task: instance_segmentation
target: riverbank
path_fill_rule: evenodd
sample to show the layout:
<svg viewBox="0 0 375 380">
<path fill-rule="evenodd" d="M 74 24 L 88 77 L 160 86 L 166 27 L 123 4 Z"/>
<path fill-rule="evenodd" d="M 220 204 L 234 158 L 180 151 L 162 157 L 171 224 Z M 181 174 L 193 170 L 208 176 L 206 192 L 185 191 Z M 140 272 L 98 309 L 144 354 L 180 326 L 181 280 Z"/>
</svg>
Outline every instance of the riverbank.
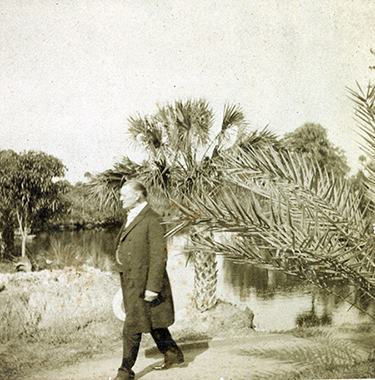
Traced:
<svg viewBox="0 0 375 380">
<path fill-rule="evenodd" d="M 0 331 L 0 372 L 4 379 L 29 379 L 33 376 L 46 376 L 42 379 L 68 379 L 74 376 L 67 376 L 78 371 L 77 380 L 98 378 L 108 380 L 108 376 L 114 376 L 121 356 L 121 337 L 122 323 L 112 313 L 112 300 L 119 287 L 117 275 L 84 266 L 79 269 L 70 268 L 27 273 L 0 273 L 0 312 L 1 316 Z M 375 348 L 375 330 L 372 324 L 345 325 L 333 327 L 304 328 L 278 333 L 260 332 L 253 328 L 253 315 L 250 309 L 242 309 L 227 302 L 219 302 L 216 308 L 204 313 L 198 313 L 190 302 L 176 313 L 176 322 L 171 329 L 174 337 L 188 351 L 188 365 L 184 370 L 187 377 L 202 366 L 206 366 L 207 373 L 217 374 L 216 370 L 226 366 L 227 371 L 244 366 L 245 370 L 261 375 L 260 370 L 271 372 L 267 378 L 277 378 L 280 373 L 275 368 L 282 368 L 289 374 L 287 368 L 298 368 L 289 373 L 296 378 L 320 378 L 316 376 L 298 377 L 298 371 L 320 370 L 326 378 L 348 378 L 342 374 L 348 373 L 350 378 L 360 378 L 359 373 L 365 374 L 367 378 L 375 377 L 373 355 Z M 152 361 L 159 360 L 152 351 L 148 351 L 155 344 L 147 333 L 142 341 L 141 360 L 137 364 L 145 379 L 153 377 L 146 370 Z M 230 351 L 236 364 L 230 365 L 224 355 Z M 341 377 L 326 377 L 333 370 Z M 88 377 L 90 370 L 95 372 L 97 377 Z M 107 359 L 112 363 L 104 372 Z M 220 379 L 220 377 L 204 377 L 204 379 Z M 145 359 L 147 351 L 152 357 Z M 289 363 L 287 367 L 282 366 L 284 362 Z M 250 363 L 257 366 L 246 367 Z M 216 357 L 216 366 L 212 358 Z M 101 375 L 97 371 L 103 371 Z"/>
<path fill-rule="evenodd" d="M 122 322 L 116 318 L 112 310 L 112 301 L 119 288 L 118 274 L 103 271 L 83 265 L 80 269 L 69 267 L 59 270 L 44 270 L 39 272 L 19 273 L 0 273 L 0 313 L 1 317 L 0 328 L 0 372 L 11 378 L 20 378 L 32 372 L 74 363 L 82 359 L 111 352 L 121 343 Z M 219 334 L 231 333 L 224 321 L 229 322 L 234 332 L 246 334 L 251 331 L 253 314 L 248 310 L 238 310 L 235 306 L 222 302 L 210 313 L 206 314 L 198 313 L 190 303 L 176 315 L 178 329 L 174 332 L 175 338 L 181 341 L 210 338 Z M 152 341 L 149 337 L 143 340 L 146 345 Z"/>
</svg>

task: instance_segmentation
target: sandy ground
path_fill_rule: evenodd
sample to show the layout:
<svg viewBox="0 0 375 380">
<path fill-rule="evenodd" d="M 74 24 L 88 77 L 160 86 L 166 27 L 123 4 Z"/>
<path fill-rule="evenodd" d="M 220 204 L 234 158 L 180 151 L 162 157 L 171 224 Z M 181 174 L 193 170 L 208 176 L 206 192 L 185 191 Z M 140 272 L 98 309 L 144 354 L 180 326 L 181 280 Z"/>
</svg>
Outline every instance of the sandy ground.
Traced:
<svg viewBox="0 0 375 380">
<path fill-rule="evenodd" d="M 135 379 L 154 379 L 193 380 L 198 379 L 211 380 L 224 380 L 261 379 L 272 378 L 272 375 L 290 373 L 311 365 L 308 360 L 304 362 L 298 361 L 290 362 L 280 361 L 274 358 L 270 359 L 249 354 L 249 350 L 260 349 L 273 349 L 278 350 L 295 345 L 302 349 L 309 346 L 315 346 L 320 343 L 304 338 L 300 338 L 287 334 L 271 334 L 253 333 L 255 335 L 238 339 L 208 341 L 183 347 L 186 361 L 181 366 L 164 371 L 156 371 L 152 369 L 155 363 L 162 363 L 162 357 L 151 349 L 146 350 L 141 348 L 134 370 L 136 374 Z M 121 360 L 121 352 L 116 352 L 110 357 L 103 357 L 81 363 L 77 365 L 43 373 L 27 378 L 31 380 L 110 380 L 116 376 L 118 366 Z"/>
</svg>

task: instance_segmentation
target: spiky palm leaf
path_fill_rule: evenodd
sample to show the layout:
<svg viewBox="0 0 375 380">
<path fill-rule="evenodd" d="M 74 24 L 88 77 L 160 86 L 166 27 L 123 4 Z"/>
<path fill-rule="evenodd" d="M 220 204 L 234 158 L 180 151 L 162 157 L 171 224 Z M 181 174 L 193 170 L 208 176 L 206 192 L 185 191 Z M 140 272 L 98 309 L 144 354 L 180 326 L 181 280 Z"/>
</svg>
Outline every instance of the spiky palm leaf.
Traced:
<svg viewBox="0 0 375 380">
<path fill-rule="evenodd" d="M 275 133 L 271 131 L 266 127 L 261 130 L 255 130 L 251 132 L 246 130 L 239 135 L 237 140 L 235 144 L 234 143 L 234 148 L 239 149 L 246 151 L 248 147 L 253 148 L 265 146 L 271 146 L 276 149 L 280 149 L 281 145 L 278 138 Z"/>
<path fill-rule="evenodd" d="M 286 151 L 278 151 L 269 146 L 260 148 L 248 148 L 246 152 L 230 152 L 222 157 L 223 167 L 219 168 L 231 182 L 242 188 L 248 189 L 271 202 L 274 191 L 288 200 L 292 210 L 299 210 L 303 204 L 309 209 L 318 209 L 320 214 L 329 219 L 334 220 L 342 231 L 345 225 L 352 230 L 363 231 L 368 224 L 358 209 L 361 201 L 360 194 L 353 192 L 351 186 L 343 179 L 335 179 L 328 173 L 323 171 L 306 156 Z M 345 219 L 345 223 L 339 224 L 340 220 Z M 301 217 L 297 213 L 297 218 Z"/>
<path fill-rule="evenodd" d="M 169 104 L 159 109 L 156 117 L 163 129 L 166 136 L 166 156 L 169 157 L 172 167 L 178 159 L 180 165 L 182 165 L 186 168 L 194 166 L 197 161 L 197 155 L 200 148 L 206 145 L 209 140 L 210 131 L 213 125 L 214 118 L 212 109 L 204 99 L 194 100 L 190 100 L 184 101 L 177 101 L 173 104 Z"/>
<path fill-rule="evenodd" d="M 218 150 L 222 144 L 226 141 L 224 140 L 229 140 L 229 136 L 228 133 L 235 128 L 237 129 L 237 137 L 242 134 L 247 125 L 243 111 L 242 107 L 238 105 L 234 104 L 230 104 L 226 103 L 224 107 L 223 114 L 223 118 L 220 131 L 217 136 L 217 148 Z"/>
<path fill-rule="evenodd" d="M 246 124 L 246 122 L 244 114 L 241 106 L 234 104 L 230 105 L 227 103 L 224 107 L 223 115 L 223 119 L 221 127 L 222 132 L 227 130 L 233 126 L 238 126 L 236 127 L 243 128 Z"/>
<path fill-rule="evenodd" d="M 263 147 L 262 149 L 249 149 L 245 152 L 231 152 L 223 156 L 221 171 L 223 181 L 219 191 L 205 196 L 190 198 L 188 207 L 180 207 L 185 216 L 176 230 L 188 224 L 204 225 L 209 231 L 229 232 L 235 234 L 235 239 L 224 243 L 200 236 L 196 237 L 195 245 L 201 250 L 214 251 L 218 254 L 245 260 L 253 264 L 281 270 L 299 277 L 332 292 L 331 283 L 338 279 L 354 284 L 367 298 L 375 300 L 375 292 L 374 237 L 369 235 L 368 223 L 363 217 L 359 209 L 360 196 L 352 191 L 350 187 L 345 181 L 337 182 L 303 156 Z M 361 311 L 366 312 L 360 304 L 355 304 Z M 348 297 L 335 293 L 350 302 Z M 228 187 L 224 190 L 223 183 Z"/>
<path fill-rule="evenodd" d="M 356 106 L 356 116 L 361 133 L 360 134 L 364 141 L 361 145 L 362 150 L 369 156 L 371 161 L 375 162 L 375 86 L 370 84 L 367 87 L 366 91 L 360 87 L 357 82 L 358 91 L 356 91 L 349 89 L 350 95 Z M 375 202 L 375 169 L 373 165 L 368 165 L 366 168 L 368 174 L 365 181 L 367 189 L 366 194 L 370 200 L 370 201 Z"/>
<path fill-rule="evenodd" d="M 370 155 L 370 157 L 375 159 L 375 86 L 370 84 L 367 86 L 367 90 L 362 89 L 357 82 L 358 91 L 348 89 L 352 99 L 356 105 L 356 116 L 360 130 L 364 133 L 362 136 L 364 140 L 367 145 L 363 144 L 362 145 L 363 150 Z"/>
<path fill-rule="evenodd" d="M 164 142 L 165 140 L 165 133 L 163 130 L 162 126 L 154 116 L 144 117 L 138 114 L 135 116 L 128 118 L 129 129 L 128 127 L 128 134 L 131 142 L 137 147 L 141 146 L 143 149 L 151 154 L 153 158 L 160 159 L 165 159 L 165 151 L 167 147 Z"/>
<path fill-rule="evenodd" d="M 98 200 L 101 207 L 115 208 L 119 208 L 118 199 L 118 191 L 122 183 L 129 179 L 135 178 L 146 169 L 144 165 L 137 164 L 127 157 L 124 157 L 120 162 L 115 164 L 113 168 L 97 174 L 91 177 L 88 185 L 90 196 Z"/>
</svg>

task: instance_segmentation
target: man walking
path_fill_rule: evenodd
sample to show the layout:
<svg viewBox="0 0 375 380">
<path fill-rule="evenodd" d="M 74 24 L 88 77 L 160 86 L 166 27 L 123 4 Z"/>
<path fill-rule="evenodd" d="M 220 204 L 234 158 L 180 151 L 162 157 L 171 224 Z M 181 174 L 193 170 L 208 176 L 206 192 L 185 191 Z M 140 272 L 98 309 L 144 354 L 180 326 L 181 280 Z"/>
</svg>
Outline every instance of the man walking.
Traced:
<svg viewBox="0 0 375 380">
<path fill-rule="evenodd" d="M 124 208 L 129 210 L 127 218 L 121 229 L 116 242 L 116 268 L 120 275 L 124 303 L 126 316 L 123 331 L 123 360 L 115 380 L 130 380 L 135 378 L 132 369 L 135 363 L 139 349 L 142 333 L 151 333 L 158 348 L 164 355 L 164 364 L 154 367 L 155 370 L 165 370 L 173 366 L 184 362 L 183 354 L 171 336 L 168 327 L 174 323 L 174 308 L 170 284 L 166 270 L 167 256 L 167 251 L 164 226 L 160 222 L 160 216 L 147 204 L 147 192 L 142 183 L 132 180 L 124 183 L 120 191 L 120 199 Z"/>
</svg>

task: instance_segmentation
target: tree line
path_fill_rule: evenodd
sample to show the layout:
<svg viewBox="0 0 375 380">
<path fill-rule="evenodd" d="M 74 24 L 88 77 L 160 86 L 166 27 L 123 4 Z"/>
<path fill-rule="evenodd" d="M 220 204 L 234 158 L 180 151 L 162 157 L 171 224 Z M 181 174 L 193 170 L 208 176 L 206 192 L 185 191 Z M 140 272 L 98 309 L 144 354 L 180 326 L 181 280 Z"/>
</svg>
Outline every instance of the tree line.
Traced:
<svg viewBox="0 0 375 380">
<path fill-rule="evenodd" d="M 55 230 L 65 226 L 72 229 L 77 229 L 82 227 L 114 224 L 121 219 L 115 213 L 100 209 L 99 203 L 89 197 L 87 186 L 82 182 L 72 185 L 63 178 L 67 169 L 63 164 L 61 160 L 51 155 L 38 151 L 26 151 L 19 153 L 9 150 L 0 150 L 0 228 L 1 234 L 0 259 L 11 259 L 20 254 L 23 258 L 26 254 L 26 243 L 28 236 L 44 230 Z M 19 248 L 15 241 L 18 235 L 21 243 Z"/>
<path fill-rule="evenodd" d="M 112 168 L 90 179 L 91 194 L 104 205 L 115 207 L 118 201 L 117 191 L 122 182 L 135 178 L 141 179 L 149 190 L 153 204 L 157 206 L 171 226 L 169 237 L 185 229 L 190 235 L 190 249 L 195 268 L 194 299 L 199 310 L 206 310 L 215 305 L 217 276 L 215 255 L 219 254 L 255 265 L 284 271 L 329 291 L 332 280 L 348 281 L 365 293 L 366 299 L 375 297 L 372 288 L 373 272 L 371 255 L 373 241 L 370 228 L 372 212 L 372 202 L 366 197 L 365 175 L 348 178 L 349 169 L 344 153 L 328 141 L 326 129 L 317 124 L 308 123 L 280 139 L 267 129 L 250 131 L 241 107 L 234 105 L 225 105 L 221 122 L 217 124 L 209 104 L 203 100 L 187 100 L 165 105 L 152 115 L 130 117 L 128 132 L 132 142 L 148 153 L 148 160 L 139 165 L 126 157 Z M 232 237 L 223 243 L 220 237 L 224 235 Z"/>
<path fill-rule="evenodd" d="M 333 278 L 348 281 L 364 292 L 367 298 L 374 299 L 372 280 L 374 271 L 372 227 L 373 203 L 369 179 L 373 173 L 374 154 L 369 154 L 369 165 L 361 158 L 363 166 L 359 173 L 351 177 L 344 152 L 329 141 L 326 128 L 309 122 L 280 138 L 266 128 L 262 130 L 250 129 L 240 105 L 225 105 L 221 122 L 216 124 L 214 113 L 207 100 L 176 101 L 161 107 L 155 114 L 143 116 L 139 114 L 129 118 L 128 139 L 149 154 L 147 160 L 138 164 L 125 157 L 110 169 L 95 175 L 87 174 L 88 183 L 78 183 L 73 186 L 63 179 L 66 169 L 59 159 L 41 152 L 30 151 L 18 154 L 12 151 L 0 151 L 0 221 L 5 255 L 14 256 L 14 231 L 18 229 L 22 238 L 21 255 L 25 255 L 26 239 L 30 232 L 64 223 L 75 226 L 98 225 L 98 220 L 114 224 L 122 218 L 118 197 L 118 189 L 123 182 L 133 178 L 142 180 L 150 192 L 150 200 L 171 226 L 170 236 L 187 227 L 190 235 L 191 257 L 195 264 L 195 300 L 198 308 L 202 311 L 215 305 L 217 275 L 215 255 L 222 254 L 260 266 L 282 270 L 326 289 Z M 367 141 L 372 141 L 372 92 L 365 94 L 353 91 L 352 95 L 358 106 L 362 129 L 368 134 Z M 223 243 L 214 239 L 218 232 L 229 234 L 234 238 Z"/>
<path fill-rule="evenodd" d="M 54 230 L 65 227 L 70 229 L 89 228 L 100 226 L 117 226 L 121 221 L 121 212 L 112 207 L 101 198 L 93 196 L 93 184 L 100 182 L 102 177 L 106 177 L 106 181 L 116 183 L 115 175 L 116 169 L 122 175 L 121 171 L 128 165 L 134 165 L 130 172 L 139 173 L 139 166 L 125 158 L 112 169 L 94 176 L 87 172 L 85 176 L 89 183 L 79 182 L 74 185 L 63 179 L 67 169 L 59 159 L 45 153 L 33 151 L 17 153 L 11 150 L 1 150 L 0 155 L 0 230 L 2 234 L 2 257 L 9 258 L 15 255 L 15 232 L 21 236 L 21 255 L 24 256 L 27 234 L 34 234 L 42 230 Z M 161 144 L 158 140 L 158 131 L 146 128 L 140 147 L 155 153 L 154 157 L 143 164 L 143 167 L 149 167 L 150 163 L 159 169 L 155 179 L 162 187 L 164 192 L 168 191 L 166 178 L 169 176 L 173 159 L 180 155 L 184 155 L 184 166 L 178 169 L 186 171 L 185 186 L 192 186 L 195 177 L 190 175 L 201 165 L 207 165 L 211 157 L 205 155 L 199 163 L 198 151 L 193 152 L 194 140 L 200 141 L 201 148 L 210 150 L 213 155 L 217 154 L 218 145 L 214 146 L 210 140 L 213 113 L 205 101 L 190 101 L 186 104 L 176 102 L 176 108 L 201 107 L 200 111 L 206 111 L 206 120 L 201 121 L 203 128 L 207 130 L 206 136 L 199 136 L 200 131 L 190 142 L 184 141 L 181 135 L 172 136 L 174 128 L 170 128 L 170 143 L 169 151 L 161 154 L 157 151 Z M 303 152 L 315 158 L 320 165 L 341 175 L 345 176 L 349 171 L 344 153 L 329 142 L 326 129 L 318 124 L 308 123 L 279 139 L 272 135 L 273 144 L 278 144 L 286 149 Z M 223 130 L 230 129 L 227 124 L 237 125 L 242 140 L 234 143 L 239 145 L 244 144 L 247 136 L 244 130 L 245 123 L 243 114 L 237 109 L 228 107 L 223 121 L 222 132 L 214 139 L 221 144 L 229 143 L 224 139 Z M 130 134 L 135 141 L 139 140 L 141 119 L 131 118 L 130 123 Z M 358 173 L 352 180 L 360 186 L 364 179 Z M 159 193 L 158 201 L 159 209 L 165 213 L 165 204 L 160 202 L 161 198 Z M 176 149 L 171 149 L 174 145 Z"/>
</svg>

